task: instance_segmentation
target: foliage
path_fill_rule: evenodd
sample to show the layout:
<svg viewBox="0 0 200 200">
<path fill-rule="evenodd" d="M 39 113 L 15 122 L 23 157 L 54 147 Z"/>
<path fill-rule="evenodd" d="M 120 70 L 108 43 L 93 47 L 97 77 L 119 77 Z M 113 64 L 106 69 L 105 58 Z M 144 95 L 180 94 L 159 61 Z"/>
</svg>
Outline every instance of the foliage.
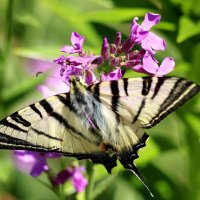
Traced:
<svg viewBox="0 0 200 200">
<path fill-rule="evenodd" d="M 100 0 L 67 0 L 48 0 L 44 1 L 34 0 L 1 0 L 0 12 L 2 16 L 0 18 L 1 27 L 0 34 L 0 114 L 1 118 L 23 106 L 40 99 L 39 93 L 35 91 L 35 86 L 42 82 L 43 78 L 38 78 L 28 73 L 28 60 L 35 59 L 45 60 L 50 62 L 59 55 L 58 49 L 66 43 L 70 44 L 69 39 L 72 31 L 76 31 L 87 37 L 84 44 L 87 49 L 91 49 L 98 54 L 98 50 L 104 35 L 113 38 L 116 31 L 120 31 L 127 37 L 129 33 L 129 24 L 133 17 L 137 16 L 142 18 L 148 12 L 160 13 L 162 17 L 161 23 L 152 30 L 167 40 L 167 50 L 156 57 L 160 61 L 166 56 L 172 56 L 176 62 L 176 67 L 172 74 L 190 79 L 200 84 L 199 76 L 200 72 L 200 4 L 198 0 L 185 1 L 179 0 L 131 0 Z M 136 162 L 147 180 L 156 199 L 172 200 L 177 199 L 187 199 L 196 200 L 200 198 L 200 174 L 199 170 L 200 162 L 200 96 L 198 95 L 177 112 L 171 115 L 157 126 L 146 132 L 151 136 L 146 147 L 139 152 L 140 158 Z M 0 151 L 0 199 L 58 199 L 54 193 L 42 183 L 46 183 L 47 179 L 44 174 L 38 181 L 24 174 L 17 172 L 8 151 Z M 93 175 L 94 190 L 86 190 L 86 194 L 90 192 L 90 197 L 97 199 L 125 199 L 150 199 L 149 194 L 134 175 L 123 170 L 120 166 L 113 171 L 113 175 L 108 175 L 102 166 L 96 165 L 92 171 Z M 74 198 L 71 186 L 66 184 L 63 189 L 64 193 L 71 194 L 70 199 Z M 64 166 L 69 158 L 61 158 L 60 163 Z M 76 199 L 86 199 L 84 193 L 80 193 Z M 54 169 L 60 168 L 58 163 L 51 161 Z"/>
</svg>

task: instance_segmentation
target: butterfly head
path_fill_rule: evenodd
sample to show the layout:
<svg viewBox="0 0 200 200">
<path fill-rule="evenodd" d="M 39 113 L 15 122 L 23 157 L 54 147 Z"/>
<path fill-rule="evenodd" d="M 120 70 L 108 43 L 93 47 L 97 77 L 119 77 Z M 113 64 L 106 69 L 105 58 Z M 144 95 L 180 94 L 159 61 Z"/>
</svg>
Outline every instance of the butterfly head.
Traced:
<svg viewBox="0 0 200 200">
<path fill-rule="evenodd" d="M 83 79 L 82 79 L 79 77 L 75 76 L 71 76 L 70 81 L 69 79 L 70 85 L 70 93 L 78 92 L 79 91 L 84 91 L 84 90 L 86 86 L 84 83 Z"/>
</svg>

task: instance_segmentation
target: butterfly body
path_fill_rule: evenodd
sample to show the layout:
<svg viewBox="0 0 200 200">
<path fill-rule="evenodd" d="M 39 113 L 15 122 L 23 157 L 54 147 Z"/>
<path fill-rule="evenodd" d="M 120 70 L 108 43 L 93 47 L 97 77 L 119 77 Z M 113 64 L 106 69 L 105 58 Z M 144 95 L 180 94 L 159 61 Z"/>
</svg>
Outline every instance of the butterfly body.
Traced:
<svg viewBox="0 0 200 200">
<path fill-rule="evenodd" d="M 40 101 L 34 104 L 30 105 L 19 111 L 0 121 L 0 148 L 5 149 L 22 149 L 48 152 L 51 151 L 60 153 L 66 156 L 71 156 L 80 159 L 90 159 L 95 163 L 102 163 L 110 174 L 112 168 L 116 166 L 116 161 L 118 158 L 124 167 L 134 172 L 142 181 L 145 185 L 143 178 L 134 164 L 134 160 L 138 157 L 137 151 L 144 146 L 148 136 L 144 131 L 144 128 L 151 128 L 159 122 L 170 113 L 186 102 L 189 99 L 199 92 L 200 86 L 192 82 L 182 78 L 172 77 L 146 77 L 144 78 L 123 79 L 118 81 L 102 82 L 86 87 L 74 78 L 71 79 L 71 83 L 70 92 L 56 95 Z"/>
</svg>

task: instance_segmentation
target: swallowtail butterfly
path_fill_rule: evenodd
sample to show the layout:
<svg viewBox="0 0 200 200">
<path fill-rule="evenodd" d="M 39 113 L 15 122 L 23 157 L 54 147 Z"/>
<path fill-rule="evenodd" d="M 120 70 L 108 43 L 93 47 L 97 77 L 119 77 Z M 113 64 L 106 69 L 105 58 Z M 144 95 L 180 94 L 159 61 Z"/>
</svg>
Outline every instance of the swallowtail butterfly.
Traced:
<svg viewBox="0 0 200 200">
<path fill-rule="evenodd" d="M 195 95 L 200 90 L 200 86 L 192 82 L 182 78 L 170 77 L 151 77 L 122 79 L 118 81 L 102 82 L 86 87 L 74 77 L 71 80 L 71 88 L 69 93 L 64 93 L 49 97 L 38 102 L 30 105 L 12 114 L 8 117 L 0 121 L 0 149 L 21 149 L 47 152 L 51 151 L 60 153 L 66 156 L 75 157 L 79 159 L 90 159 L 95 163 L 102 163 L 110 174 L 112 169 L 116 164 L 117 158 L 125 168 L 135 173 L 142 182 L 148 188 L 142 176 L 133 161 L 138 157 L 137 151 L 144 146 L 148 136 L 144 130 L 153 127 L 169 114 Z"/>
</svg>

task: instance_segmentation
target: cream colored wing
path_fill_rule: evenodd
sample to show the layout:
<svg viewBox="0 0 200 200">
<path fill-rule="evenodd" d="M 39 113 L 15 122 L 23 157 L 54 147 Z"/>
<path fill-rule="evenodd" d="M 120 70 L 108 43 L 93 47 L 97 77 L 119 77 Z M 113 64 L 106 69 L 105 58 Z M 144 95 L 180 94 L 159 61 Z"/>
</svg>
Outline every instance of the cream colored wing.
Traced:
<svg viewBox="0 0 200 200">
<path fill-rule="evenodd" d="M 146 77 L 142 78 L 123 79 L 118 81 L 104 82 L 100 83 L 96 85 L 91 88 L 96 94 L 98 99 L 104 104 L 111 108 L 116 114 L 116 119 L 120 119 L 131 123 L 135 126 L 145 128 L 150 128 L 158 123 L 170 113 L 175 110 L 184 103 L 195 95 L 200 90 L 200 86 L 188 80 L 182 78 L 172 77 Z"/>
<path fill-rule="evenodd" d="M 66 156 L 71 156 L 80 159 L 90 159 L 95 163 L 100 163 L 104 165 L 109 173 L 116 164 L 116 156 L 110 156 L 109 153 L 100 148 L 103 144 L 102 135 L 99 127 L 105 130 L 103 122 L 105 120 L 102 118 L 96 122 L 96 118 L 100 115 L 102 116 L 99 105 L 95 105 L 96 100 L 94 100 L 87 95 L 82 97 L 81 102 L 77 99 L 83 94 L 80 90 L 80 95 L 76 96 L 70 95 L 69 93 L 56 95 L 43 100 L 34 104 L 30 105 L 19 111 L 0 121 L 0 149 L 13 149 L 11 150 L 21 149 L 47 152 L 51 151 L 60 153 Z M 91 106 L 92 104 L 96 107 L 94 112 Z M 100 113 L 94 117 L 93 118 L 94 113 Z M 83 102 L 85 98 L 87 102 Z"/>
<path fill-rule="evenodd" d="M 0 122 L 0 147 L 7 146 L 13 149 L 26 149 L 35 150 L 54 151 L 62 153 L 76 154 L 77 153 L 88 153 L 98 151 L 97 145 L 100 143 L 100 139 L 97 135 L 91 134 L 89 124 L 85 125 L 84 123 L 74 112 L 70 111 L 70 104 L 68 105 L 61 102 L 61 98 L 67 102 L 67 94 L 60 94 L 43 100 L 37 103 L 31 105 L 11 115 L 5 119 Z"/>
<path fill-rule="evenodd" d="M 134 172 L 146 186 L 143 178 L 134 164 L 134 160 L 138 157 L 137 151 L 145 145 L 148 135 L 144 133 L 143 128 L 149 128 L 153 126 L 166 116 L 193 96 L 199 91 L 199 86 L 187 80 L 180 78 L 154 78 L 148 77 L 146 78 L 126 79 L 115 81 L 98 83 L 87 88 L 74 78 L 71 79 L 71 86 L 70 93 L 56 95 L 43 100 L 14 113 L 0 122 L 0 148 L 9 149 L 21 149 L 62 153 L 63 155 L 75 157 L 79 159 L 90 159 L 95 163 L 100 163 L 104 165 L 109 173 L 116 164 L 118 158 L 124 167 Z"/>
<path fill-rule="evenodd" d="M 134 160 L 138 157 L 137 150 L 145 146 L 145 142 L 148 137 L 148 135 L 143 132 L 142 128 L 150 128 L 158 123 L 169 114 L 195 95 L 200 90 L 200 86 L 186 79 L 174 77 L 164 77 L 160 78 L 152 77 L 147 77 L 143 78 L 122 79 L 118 81 L 102 82 L 89 87 L 88 90 L 92 92 L 96 100 L 113 112 L 112 118 L 114 123 L 116 123 L 114 131 L 118 138 L 120 148 L 117 157 L 125 168 L 132 171 L 142 182 L 152 195 L 144 179 L 135 165 Z"/>
</svg>

